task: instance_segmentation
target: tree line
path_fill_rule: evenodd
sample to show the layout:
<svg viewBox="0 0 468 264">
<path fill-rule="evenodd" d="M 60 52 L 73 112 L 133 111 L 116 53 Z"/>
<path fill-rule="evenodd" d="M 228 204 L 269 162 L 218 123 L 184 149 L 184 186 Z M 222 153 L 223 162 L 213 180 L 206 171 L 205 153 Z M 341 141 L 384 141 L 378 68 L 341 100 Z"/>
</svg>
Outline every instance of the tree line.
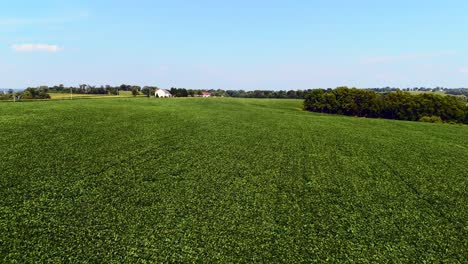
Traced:
<svg viewBox="0 0 468 264">
<path fill-rule="evenodd" d="M 49 99 L 51 98 L 48 92 L 48 89 L 40 88 L 28 88 L 23 91 L 15 91 L 12 89 L 10 89 L 2 94 L 0 94 L 0 100 L 10 100 L 31 99 Z"/>
<path fill-rule="evenodd" d="M 209 92 L 212 96 L 221 97 L 226 97 L 249 98 L 265 98 L 304 99 L 304 95 L 309 90 L 282 90 L 278 91 L 266 90 L 255 90 L 251 91 L 239 90 L 228 90 L 218 89 L 200 90 L 194 89 L 178 88 L 172 87 L 169 91 L 173 96 L 178 97 L 194 97 L 198 95 L 202 95 L 202 92 L 205 91 Z"/>
<path fill-rule="evenodd" d="M 384 93 L 399 91 L 418 92 L 439 92 L 447 94 L 458 95 L 463 95 L 468 96 L 468 88 L 452 88 L 436 87 L 434 88 L 422 87 L 404 88 L 392 87 L 384 87 L 380 88 L 368 88 L 368 90 Z"/>
<path fill-rule="evenodd" d="M 51 87 L 43 86 L 39 87 L 40 90 L 42 88 L 47 90 L 52 93 L 63 93 L 86 94 L 101 94 L 118 95 L 120 91 L 130 91 L 135 90 L 140 91 L 141 87 L 134 85 L 129 85 L 123 84 L 119 86 L 104 85 L 100 86 L 93 86 L 85 84 L 81 84 L 77 87 L 72 87 L 74 86 L 67 87 L 62 84 L 56 85 Z"/>
<path fill-rule="evenodd" d="M 455 96 L 447 95 L 445 96 L 432 93 L 411 94 L 411 93 L 399 90 L 386 93 L 379 93 L 372 90 L 367 90 L 344 87 L 339 87 L 335 89 L 316 89 L 308 92 L 305 96 L 304 109 L 309 111 L 352 116 L 405 120 L 414 121 L 445 122 L 468 123 L 468 108 L 467 104 Z"/>
<path fill-rule="evenodd" d="M 443 91 L 447 94 L 456 95 L 462 95 L 466 97 L 468 97 L 468 89 L 466 88 L 457 88 L 453 89 L 446 89 Z"/>
<path fill-rule="evenodd" d="M 251 98 L 269 98 L 292 99 L 304 99 L 305 94 L 310 90 L 282 90 L 278 91 L 266 90 L 252 90 L 254 91 L 238 90 L 208 89 L 207 90 L 197 89 L 191 89 L 172 87 L 169 90 L 174 97 L 192 97 L 201 96 L 205 92 L 209 92 L 211 96 L 220 97 Z M 146 86 L 142 87 L 135 85 L 129 85 L 123 84 L 119 86 L 112 86 L 108 85 L 96 87 L 84 84 L 74 87 L 68 87 L 61 84 L 49 87 L 47 86 L 42 86 L 34 88 L 32 87 L 25 89 L 33 94 L 35 89 L 38 93 L 62 93 L 85 94 L 119 95 L 120 91 L 131 91 L 134 96 L 141 94 L 148 96 L 154 96 L 156 90 L 160 88 L 156 86 Z"/>
<path fill-rule="evenodd" d="M 238 90 L 208 89 L 206 90 L 171 87 L 169 90 L 174 97 L 194 97 L 202 95 L 203 92 L 209 92 L 212 96 L 223 97 L 254 98 L 279 98 L 300 99 L 304 99 L 305 93 L 310 90 L 282 90 L 278 91 L 266 90 L 256 90 L 252 91 Z M 130 91 L 135 94 L 143 94 L 147 96 L 153 95 L 158 87 L 156 86 L 146 86 L 142 87 L 137 85 L 129 85 L 123 84 L 119 86 L 104 85 L 98 87 L 85 84 L 82 84 L 77 87 L 67 87 L 61 84 L 62 85 L 56 85 L 51 87 L 43 86 L 38 87 L 37 89 L 44 89 L 51 93 L 69 93 L 71 92 L 75 94 L 101 94 L 118 95 L 120 91 Z"/>
</svg>

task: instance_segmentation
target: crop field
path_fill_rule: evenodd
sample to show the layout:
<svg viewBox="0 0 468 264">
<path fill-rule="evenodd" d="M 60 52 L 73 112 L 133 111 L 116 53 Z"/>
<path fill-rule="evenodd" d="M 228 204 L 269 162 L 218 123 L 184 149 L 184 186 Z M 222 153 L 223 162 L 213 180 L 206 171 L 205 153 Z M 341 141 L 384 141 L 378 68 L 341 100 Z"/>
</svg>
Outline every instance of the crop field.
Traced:
<svg viewBox="0 0 468 264">
<path fill-rule="evenodd" d="M 94 98 L 92 99 L 98 98 L 102 98 L 111 97 L 108 95 L 104 95 L 86 94 L 72 94 L 72 95 L 69 93 L 50 93 L 51 99 L 54 100 L 58 100 L 75 99 L 80 99 L 87 98 L 85 99 Z M 116 97 L 118 96 L 114 96 L 112 97 Z"/>
<path fill-rule="evenodd" d="M 76 93 L 71 95 L 70 93 L 50 93 L 51 99 L 54 100 L 67 100 L 72 98 L 73 99 L 93 99 L 118 98 L 123 97 L 121 98 L 128 97 L 133 97 L 133 96 L 130 91 L 120 91 L 120 95 L 95 94 L 76 94 Z"/>
<path fill-rule="evenodd" d="M 292 263 L 327 262 L 420 263 L 427 262 L 468 263 L 468 126 L 334 116 L 302 111 L 302 100 L 277 100 L 210 98 L 161 99 L 139 98 L 117 98 L 113 99 L 0 103 L 0 262 L 90 262 L 94 263 L 183 262 L 229 263 L 233 262 Z"/>
</svg>

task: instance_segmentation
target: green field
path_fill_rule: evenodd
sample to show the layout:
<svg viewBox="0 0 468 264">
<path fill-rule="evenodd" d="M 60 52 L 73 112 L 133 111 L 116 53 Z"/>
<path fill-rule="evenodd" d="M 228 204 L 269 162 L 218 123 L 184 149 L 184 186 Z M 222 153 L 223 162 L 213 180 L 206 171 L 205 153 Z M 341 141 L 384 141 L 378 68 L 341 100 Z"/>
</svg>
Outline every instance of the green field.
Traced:
<svg viewBox="0 0 468 264">
<path fill-rule="evenodd" d="M 51 99 L 52 100 L 58 100 L 79 99 L 93 99 L 118 98 L 133 97 L 131 91 L 120 91 L 118 95 L 97 94 L 76 94 L 76 93 L 71 95 L 70 93 L 50 93 Z"/>
<path fill-rule="evenodd" d="M 301 100 L 275 100 L 210 98 L 162 99 L 128 98 L 90 100 L 7 103 L 0 104 L 0 262 L 90 262 L 94 263 L 123 262 L 269 262 L 333 262 L 416 263 L 429 262 L 468 263 L 468 126 L 345 117 L 304 112 Z"/>
</svg>

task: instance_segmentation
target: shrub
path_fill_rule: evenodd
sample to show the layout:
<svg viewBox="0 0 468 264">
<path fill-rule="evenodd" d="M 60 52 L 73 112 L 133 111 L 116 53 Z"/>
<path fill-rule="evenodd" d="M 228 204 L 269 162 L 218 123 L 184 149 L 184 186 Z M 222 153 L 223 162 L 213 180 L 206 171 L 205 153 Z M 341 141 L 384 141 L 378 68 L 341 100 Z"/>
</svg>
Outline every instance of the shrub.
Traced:
<svg viewBox="0 0 468 264">
<path fill-rule="evenodd" d="M 424 116 L 418 120 L 421 122 L 436 123 L 441 123 L 443 122 L 441 118 L 438 116 Z"/>
</svg>

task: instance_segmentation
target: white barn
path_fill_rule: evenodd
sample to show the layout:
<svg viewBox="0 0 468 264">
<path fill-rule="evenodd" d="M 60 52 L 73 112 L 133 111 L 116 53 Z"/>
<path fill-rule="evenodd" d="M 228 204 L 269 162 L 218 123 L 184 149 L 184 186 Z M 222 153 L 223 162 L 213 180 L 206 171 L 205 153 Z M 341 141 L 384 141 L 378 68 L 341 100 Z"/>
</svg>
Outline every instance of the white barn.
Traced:
<svg viewBox="0 0 468 264">
<path fill-rule="evenodd" d="M 157 89 L 155 92 L 155 97 L 164 98 L 166 98 L 173 97 L 171 93 L 167 90 L 163 89 Z"/>
</svg>

